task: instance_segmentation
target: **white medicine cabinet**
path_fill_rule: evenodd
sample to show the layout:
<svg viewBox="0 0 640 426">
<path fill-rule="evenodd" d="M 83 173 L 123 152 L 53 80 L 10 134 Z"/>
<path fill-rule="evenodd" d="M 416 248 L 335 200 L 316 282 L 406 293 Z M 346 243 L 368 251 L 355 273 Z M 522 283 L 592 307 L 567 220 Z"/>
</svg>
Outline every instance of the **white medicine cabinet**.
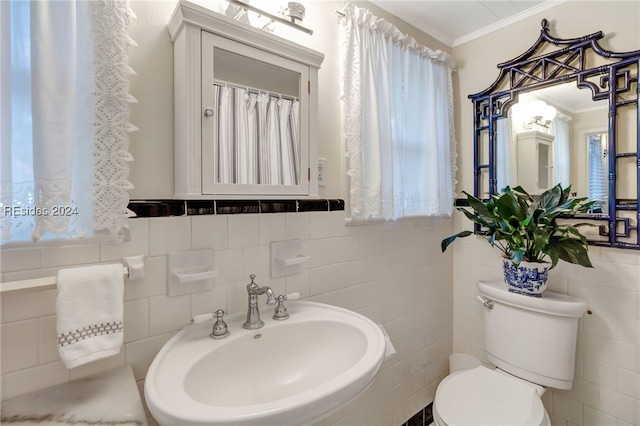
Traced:
<svg viewBox="0 0 640 426">
<path fill-rule="evenodd" d="M 186 199 L 244 199 L 301 198 L 317 196 L 317 174 L 310 171 L 317 161 L 316 127 L 318 70 L 324 58 L 323 54 L 255 28 L 190 2 L 180 1 L 169 23 L 169 30 L 174 47 L 174 92 L 175 198 Z"/>
</svg>

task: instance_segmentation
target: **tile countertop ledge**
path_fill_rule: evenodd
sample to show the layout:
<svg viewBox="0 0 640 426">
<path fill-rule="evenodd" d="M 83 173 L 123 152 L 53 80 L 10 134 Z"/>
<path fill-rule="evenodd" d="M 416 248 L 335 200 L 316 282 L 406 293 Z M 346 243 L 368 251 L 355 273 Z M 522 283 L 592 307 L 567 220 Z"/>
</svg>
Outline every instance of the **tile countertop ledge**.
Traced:
<svg viewBox="0 0 640 426">
<path fill-rule="evenodd" d="M 143 407 L 133 374 L 130 366 L 124 366 L 89 377 L 76 380 L 3 402 L 1 408 L 0 424 L 5 425 L 59 425 L 72 424 L 146 426 L 147 424 Z"/>
</svg>

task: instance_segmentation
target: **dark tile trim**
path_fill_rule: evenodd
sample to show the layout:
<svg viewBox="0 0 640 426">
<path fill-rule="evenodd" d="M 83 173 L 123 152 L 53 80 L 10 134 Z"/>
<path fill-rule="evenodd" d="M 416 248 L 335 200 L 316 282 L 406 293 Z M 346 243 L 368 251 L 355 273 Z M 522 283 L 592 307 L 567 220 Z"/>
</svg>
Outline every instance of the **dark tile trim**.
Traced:
<svg viewBox="0 0 640 426">
<path fill-rule="evenodd" d="M 297 200 L 283 200 L 281 201 L 262 201 L 260 204 L 260 213 L 293 213 L 297 212 Z"/>
<path fill-rule="evenodd" d="M 186 213 L 185 201 L 181 200 L 132 200 L 127 207 L 136 214 L 136 217 L 158 217 L 181 216 L 185 215 Z"/>
<path fill-rule="evenodd" d="M 470 206 L 468 201 L 466 198 L 462 199 L 463 198 L 457 198 L 455 201 L 454 205 L 457 207 L 468 207 Z"/>
<path fill-rule="evenodd" d="M 433 421 L 432 406 L 432 402 L 412 416 L 408 421 L 403 424 L 403 426 L 429 426 Z"/>
<path fill-rule="evenodd" d="M 341 199 L 320 199 L 318 200 L 191 200 L 131 200 L 128 207 L 140 218 L 179 216 L 187 215 L 192 216 L 198 215 L 258 213 L 289 213 L 319 211 L 345 211 L 345 202 Z"/>
<path fill-rule="evenodd" d="M 186 203 L 187 215 L 208 215 L 216 213 L 216 201 L 197 201 L 187 200 Z"/>
<path fill-rule="evenodd" d="M 298 212 L 326 211 L 329 211 L 329 204 L 328 200 L 300 200 L 296 203 L 298 203 Z"/>
<path fill-rule="evenodd" d="M 331 199 L 333 200 L 328 200 L 329 202 L 329 210 L 332 211 L 344 211 L 345 209 L 345 201 L 341 199 Z"/>
<path fill-rule="evenodd" d="M 246 201 L 242 200 L 221 200 L 216 202 L 216 214 L 231 214 L 254 213 L 260 213 L 260 202 L 257 200 L 253 201 L 253 200 Z"/>
</svg>

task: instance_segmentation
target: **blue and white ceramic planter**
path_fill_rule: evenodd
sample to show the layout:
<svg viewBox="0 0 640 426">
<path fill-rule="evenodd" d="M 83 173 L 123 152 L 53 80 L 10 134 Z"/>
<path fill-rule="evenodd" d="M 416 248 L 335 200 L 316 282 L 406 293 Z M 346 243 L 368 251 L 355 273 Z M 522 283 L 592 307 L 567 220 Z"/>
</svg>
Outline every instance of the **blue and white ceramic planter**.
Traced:
<svg viewBox="0 0 640 426">
<path fill-rule="evenodd" d="M 503 263 L 505 280 L 508 286 L 509 291 L 515 293 L 535 297 L 540 297 L 546 288 L 547 284 L 548 274 L 550 265 L 547 263 L 539 263 L 521 262 L 517 268 L 512 263 L 510 259 L 503 259 Z"/>
</svg>

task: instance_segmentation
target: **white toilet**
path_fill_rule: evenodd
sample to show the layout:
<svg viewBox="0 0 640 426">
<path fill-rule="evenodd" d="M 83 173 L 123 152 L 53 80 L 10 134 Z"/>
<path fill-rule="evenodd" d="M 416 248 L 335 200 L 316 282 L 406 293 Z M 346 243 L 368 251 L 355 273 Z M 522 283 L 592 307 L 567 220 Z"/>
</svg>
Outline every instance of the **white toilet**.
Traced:
<svg viewBox="0 0 640 426">
<path fill-rule="evenodd" d="M 451 359 L 468 364 L 460 370 L 452 366 L 450 375 L 443 379 L 437 389 L 433 406 L 434 423 L 438 426 L 453 426 L 466 425 L 483 426 L 550 425 L 550 421 L 540 398 L 548 387 L 567 390 L 571 388 L 574 374 L 575 356 L 578 322 L 587 307 L 584 301 L 562 294 L 546 291 L 541 299 L 510 293 L 503 282 L 482 281 L 477 284 L 484 305 L 485 357 L 498 368 L 492 369 L 483 366 L 477 359 L 467 356 L 454 354 Z"/>
</svg>

